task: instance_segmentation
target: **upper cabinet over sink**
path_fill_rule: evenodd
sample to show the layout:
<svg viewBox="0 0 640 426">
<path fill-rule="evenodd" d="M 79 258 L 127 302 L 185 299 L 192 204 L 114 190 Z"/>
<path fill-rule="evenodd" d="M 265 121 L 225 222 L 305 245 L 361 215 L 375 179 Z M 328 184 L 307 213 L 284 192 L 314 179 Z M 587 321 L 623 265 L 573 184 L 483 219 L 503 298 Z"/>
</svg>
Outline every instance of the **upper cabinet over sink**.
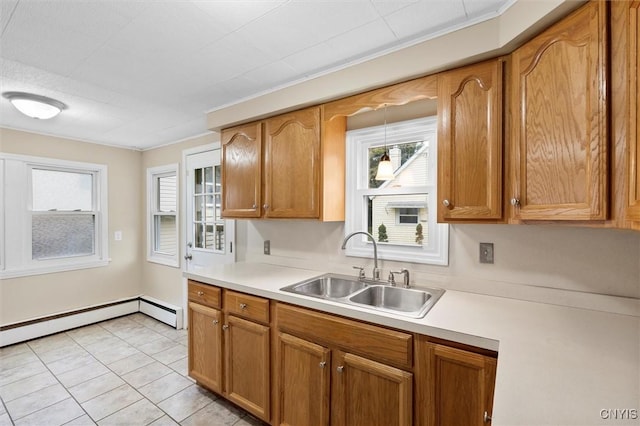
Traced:
<svg viewBox="0 0 640 426">
<path fill-rule="evenodd" d="M 604 220 L 608 218 L 609 187 L 608 182 L 607 77 L 608 62 L 607 37 L 607 1 L 592 1 L 545 31 L 512 53 L 512 102 L 511 106 L 512 124 L 512 188 L 508 196 L 513 207 L 513 218 L 517 220 L 571 220 L 575 221 Z"/>
</svg>

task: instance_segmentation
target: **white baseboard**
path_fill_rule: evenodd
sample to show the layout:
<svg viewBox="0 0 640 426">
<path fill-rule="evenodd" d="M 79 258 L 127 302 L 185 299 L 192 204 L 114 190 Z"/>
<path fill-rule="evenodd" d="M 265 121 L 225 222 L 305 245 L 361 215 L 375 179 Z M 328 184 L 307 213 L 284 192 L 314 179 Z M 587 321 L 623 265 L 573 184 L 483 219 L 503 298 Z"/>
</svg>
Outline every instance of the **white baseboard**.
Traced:
<svg viewBox="0 0 640 426">
<path fill-rule="evenodd" d="M 139 299 L 139 311 L 149 316 L 178 329 L 183 329 L 183 315 L 182 308 L 147 296 L 141 296 Z"/>
<path fill-rule="evenodd" d="M 57 333 L 79 327 L 137 312 L 139 311 L 139 301 L 137 298 L 108 306 L 68 315 L 7 329 L 0 331 L 0 347 L 6 346 L 40 337 Z"/>
<path fill-rule="evenodd" d="M 61 313 L 48 317 L 40 318 L 15 324 L 11 324 L 0 327 L 0 347 L 6 346 L 53 334 L 130 314 L 140 312 L 178 329 L 183 329 L 183 308 L 146 296 L 135 297 L 135 298 L 116 301 L 108 304 L 90 307 L 82 310 Z"/>
</svg>

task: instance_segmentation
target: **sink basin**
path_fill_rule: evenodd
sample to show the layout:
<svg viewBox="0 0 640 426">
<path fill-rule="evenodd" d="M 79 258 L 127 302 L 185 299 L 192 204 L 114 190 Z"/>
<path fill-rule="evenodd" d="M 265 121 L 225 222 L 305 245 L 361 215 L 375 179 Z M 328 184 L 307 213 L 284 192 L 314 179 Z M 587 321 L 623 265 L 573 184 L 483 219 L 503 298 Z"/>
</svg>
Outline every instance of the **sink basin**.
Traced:
<svg viewBox="0 0 640 426">
<path fill-rule="evenodd" d="M 366 282 L 330 274 L 314 279 L 283 288 L 282 290 L 321 298 L 336 299 L 342 298 L 350 295 L 368 286 Z"/>
<path fill-rule="evenodd" d="M 355 278 L 333 274 L 327 274 L 322 276 L 281 288 L 282 291 L 343 303 L 349 305 L 362 307 L 377 311 L 381 311 L 414 318 L 422 318 L 443 294 L 445 290 L 439 289 L 410 289 L 383 285 L 378 281 L 363 281 Z"/>
<path fill-rule="evenodd" d="M 393 310 L 405 312 L 419 312 L 432 297 L 432 295 L 426 291 L 378 285 L 370 287 L 349 298 L 351 302 L 389 310 Z"/>
</svg>

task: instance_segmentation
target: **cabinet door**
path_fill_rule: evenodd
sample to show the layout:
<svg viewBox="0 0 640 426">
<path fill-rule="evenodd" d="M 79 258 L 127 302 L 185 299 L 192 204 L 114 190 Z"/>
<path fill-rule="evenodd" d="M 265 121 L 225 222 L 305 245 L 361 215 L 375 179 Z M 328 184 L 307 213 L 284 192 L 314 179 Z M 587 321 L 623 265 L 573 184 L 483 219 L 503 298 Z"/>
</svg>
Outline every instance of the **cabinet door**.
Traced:
<svg viewBox="0 0 640 426">
<path fill-rule="evenodd" d="M 607 124 L 607 1 L 591 1 L 514 52 L 512 57 L 513 73 L 513 101 L 512 105 L 513 129 L 513 192 L 509 195 L 514 206 L 513 213 L 515 219 L 530 220 L 605 220 L 608 213 L 607 143 L 608 139 Z"/>
<path fill-rule="evenodd" d="M 503 61 L 495 60 L 444 73 L 438 77 L 438 194 L 440 201 L 438 208 L 438 221 L 502 219 L 502 158 L 503 150 L 502 127 L 502 79 Z"/>
<path fill-rule="evenodd" d="M 629 81 L 629 88 L 628 92 L 629 96 L 628 136 L 630 149 L 629 174 L 630 179 L 629 186 L 629 196 L 627 212 L 627 218 L 634 221 L 640 221 L 640 126 L 637 125 L 640 118 L 640 5 L 640 1 L 633 1 L 626 4 L 628 17 L 624 17 L 629 20 L 628 31 L 628 48 L 626 53 L 627 57 Z M 617 3 L 614 7 L 621 7 Z"/>
<path fill-rule="evenodd" d="M 329 426 L 330 375 L 331 369 L 329 349 L 285 333 L 279 333 L 280 356 L 279 365 L 280 407 L 279 419 L 281 425 L 296 426 Z"/>
<path fill-rule="evenodd" d="M 278 218 L 319 218 L 320 166 L 320 111 L 319 107 L 315 107 L 279 116 L 266 120 L 265 165 L 265 217 Z"/>
<path fill-rule="evenodd" d="M 188 305 L 189 310 L 188 315 L 189 329 L 188 364 L 189 376 L 215 392 L 222 393 L 222 356 L 221 311 L 191 302 L 190 301 Z"/>
<path fill-rule="evenodd" d="M 413 402 L 412 387 L 413 375 L 405 371 L 348 353 L 335 352 L 333 365 L 332 396 L 332 425 L 361 426 L 412 426 L 412 406 Z"/>
<path fill-rule="evenodd" d="M 429 426 L 479 426 L 488 424 L 491 415 L 494 383 L 495 379 L 496 360 L 493 358 L 437 344 L 429 344 L 429 365 L 430 379 L 427 398 L 428 404 L 432 409 Z"/>
<path fill-rule="evenodd" d="M 266 421 L 270 421 L 270 364 L 269 327 L 265 326 L 233 316 L 228 316 L 225 330 L 226 356 L 226 382 L 225 391 L 227 398 L 256 416 Z"/>
<path fill-rule="evenodd" d="M 223 130 L 221 134 L 222 152 L 222 217 L 260 217 L 261 213 L 262 167 L 262 123 L 254 123 L 246 125 Z"/>
</svg>

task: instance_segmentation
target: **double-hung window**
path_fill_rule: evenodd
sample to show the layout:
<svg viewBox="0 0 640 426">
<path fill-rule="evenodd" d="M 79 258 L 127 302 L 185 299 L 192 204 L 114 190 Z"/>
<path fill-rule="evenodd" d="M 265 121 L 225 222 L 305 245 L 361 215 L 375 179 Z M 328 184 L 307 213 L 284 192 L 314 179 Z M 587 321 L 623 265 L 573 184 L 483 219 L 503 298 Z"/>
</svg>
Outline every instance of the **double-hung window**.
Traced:
<svg viewBox="0 0 640 426">
<path fill-rule="evenodd" d="M 378 246 L 378 255 L 381 259 L 441 265 L 448 265 L 448 225 L 437 223 L 436 205 L 437 169 L 437 141 L 436 116 L 386 125 L 386 140 L 384 126 L 372 127 L 347 132 L 347 160 L 346 181 L 347 191 L 345 233 L 367 230 L 375 239 Z M 372 244 L 366 237 L 351 238 L 347 250 L 348 256 L 371 257 L 373 250 Z M 386 181 L 377 181 L 375 177 L 379 159 L 387 149 L 394 171 L 394 179 Z"/>
<path fill-rule="evenodd" d="M 108 261 L 107 182 L 107 167 L 103 165 L 65 161 L 53 159 L 2 154 L 0 160 L 4 173 L 1 183 L 4 222 L 0 265 L 2 277 L 13 277 L 107 265 Z"/>
<path fill-rule="evenodd" d="M 147 260 L 175 267 L 179 267 L 178 254 L 178 224 L 177 207 L 178 203 L 177 176 L 178 168 L 177 164 L 151 168 L 147 170 L 148 216 L 148 253 Z"/>
</svg>

